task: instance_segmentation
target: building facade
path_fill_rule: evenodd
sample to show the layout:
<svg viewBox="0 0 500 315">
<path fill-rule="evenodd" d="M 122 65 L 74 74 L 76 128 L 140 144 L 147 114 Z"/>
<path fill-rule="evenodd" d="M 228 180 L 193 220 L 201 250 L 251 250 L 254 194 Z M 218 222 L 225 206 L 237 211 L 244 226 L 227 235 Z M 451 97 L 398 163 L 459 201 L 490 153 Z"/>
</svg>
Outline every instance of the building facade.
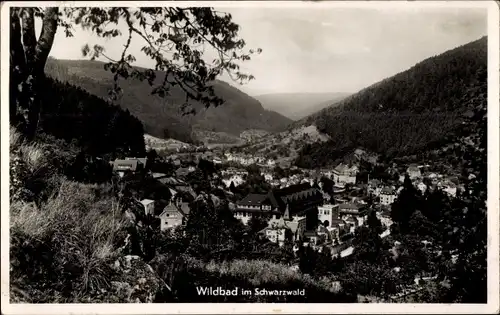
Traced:
<svg viewBox="0 0 500 315">
<path fill-rule="evenodd" d="M 397 196 L 395 189 L 388 187 L 386 187 L 382 189 L 379 196 L 380 196 L 380 203 L 387 206 L 390 205 L 396 200 Z"/>
<path fill-rule="evenodd" d="M 333 221 L 339 217 L 339 205 L 325 204 L 326 205 L 319 206 L 318 209 L 318 219 L 319 221 L 327 226 L 330 226 Z M 328 224 L 324 224 L 327 220 Z"/>
<path fill-rule="evenodd" d="M 245 224 L 253 217 L 258 217 L 265 218 L 269 224 L 276 223 L 282 219 L 290 228 L 295 237 L 300 237 L 300 234 L 307 228 L 313 227 L 317 226 L 318 216 L 318 207 L 323 204 L 323 197 L 321 192 L 317 189 L 312 187 L 307 183 L 294 185 L 280 189 L 273 189 L 266 194 L 250 194 L 237 203 L 233 211 L 234 216 L 239 219 Z"/>
<path fill-rule="evenodd" d="M 407 173 L 411 180 L 413 180 L 421 177 L 422 176 L 419 166 L 415 164 L 411 164 L 407 169 L 406 173 Z"/>
<path fill-rule="evenodd" d="M 160 227 L 161 231 L 166 231 L 164 230 L 170 229 L 186 224 L 190 210 L 188 203 L 182 202 L 180 198 L 177 198 L 171 201 L 170 201 L 168 205 L 164 208 L 163 212 L 159 215 L 160 221 Z"/>
<path fill-rule="evenodd" d="M 143 199 L 145 200 L 140 201 L 144 209 L 145 213 L 145 215 L 154 215 L 154 207 L 155 205 L 154 200 L 147 199 Z"/>
<path fill-rule="evenodd" d="M 338 187 L 343 187 L 347 184 L 352 184 L 352 185 L 356 184 L 356 177 L 359 170 L 357 166 L 348 167 L 350 166 L 343 164 L 339 164 L 333 171 L 333 177 L 334 185 Z"/>
</svg>

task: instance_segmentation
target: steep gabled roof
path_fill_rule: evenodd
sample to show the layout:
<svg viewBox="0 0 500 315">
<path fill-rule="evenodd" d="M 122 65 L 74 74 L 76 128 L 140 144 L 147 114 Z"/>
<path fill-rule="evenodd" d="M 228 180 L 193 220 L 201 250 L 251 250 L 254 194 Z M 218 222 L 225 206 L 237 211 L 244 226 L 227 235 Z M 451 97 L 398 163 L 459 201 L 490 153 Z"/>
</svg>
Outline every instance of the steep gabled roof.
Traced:
<svg viewBox="0 0 500 315">
<path fill-rule="evenodd" d="M 337 172 L 342 173 L 348 171 L 348 166 L 342 163 L 338 165 L 333 169 Z"/>
<path fill-rule="evenodd" d="M 159 217 L 163 216 L 168 213 L 169 214 L 173 214 L 175 215 L 180 214 L 181 216 L 185 216 L 189 215 L 190 211 L 190 209 L 188 203 L 182 202 L 179 207 L 175 203 L 171 202 L 166 206 L 165 207 Z"/>
</svg>

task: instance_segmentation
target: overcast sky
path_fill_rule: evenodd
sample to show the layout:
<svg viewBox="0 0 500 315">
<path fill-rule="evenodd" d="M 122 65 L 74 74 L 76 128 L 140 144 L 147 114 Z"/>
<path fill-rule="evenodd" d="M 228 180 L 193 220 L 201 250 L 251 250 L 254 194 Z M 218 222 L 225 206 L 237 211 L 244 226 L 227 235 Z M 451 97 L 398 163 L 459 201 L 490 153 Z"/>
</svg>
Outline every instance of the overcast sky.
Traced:
<svg viewBox="0 0 500 315">
<path fill-rule="evenodd" d="M 421 60 L 477 39 L 487 34 L 487 14 L 485 9 L 449 9 L 427 8 L 418 10 L 412 9 L 399 10 L 387 9 L 309 8 L 234 8 L 217 8 L 232 14 L 233 20 L 241 26 L 240 36 L 246 41 L 248 48 L 262 48 L 262 53 L 244 64 L 244 69 L 254 75 L 257 79 L 239 88 L 251 95 L 270 93 L 305 92 L 355 92 L 380 80 L 407 69 Z M 124 39 L 102 42 L 90 33 L 77 29 L 74 38 L 65 38 L 63 31 L 58 33 L 50 56 L 60 59 L 83 59 L 81 49 L 84 43 L 95 44 L 103 44 L 111 56 L 118 56 L 123 47 Z M 139 51 L 143 43 L 135 38 L 133 42 L 132 52 L 134 52 L 139 66 L 151 67 L 153 63 Z"/>
</svg>

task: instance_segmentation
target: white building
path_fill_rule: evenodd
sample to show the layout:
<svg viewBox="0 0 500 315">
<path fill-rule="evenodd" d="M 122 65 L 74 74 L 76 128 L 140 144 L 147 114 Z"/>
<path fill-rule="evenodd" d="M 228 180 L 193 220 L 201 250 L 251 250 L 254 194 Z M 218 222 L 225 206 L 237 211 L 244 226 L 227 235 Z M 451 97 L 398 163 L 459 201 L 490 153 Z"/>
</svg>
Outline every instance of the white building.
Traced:
<svg viewBox="0 0 500 315">
<path fill-rule="evenodd" d="M 442 190 L 450 196 L 452 197 L 456 197 L 457 190 L 457 186 L 453 183 L 450 182 L 442 185 Z"/>
<path fill-rule="evenodd" d="M 239 169 L 232 167 L 226 169 L 221 171 L 221 173 L 223 176 L 232 175 L 239 175 L 243 177 L 248 175 L 248 171 L 247 171 L 243 169 Z"/>
<path fill-rule="evenodd" d="M 262 172 L 261 175 L 265 178 L 263 179 L 267 182 L 269 182 L 273 181 L 273 175 L 269 173 L 265 172 Z"/>
<path fill-rule="evenodd" d="M 233 182 L 236 187 L 244 183 L 245 182 L 241 175 L 233 175 L 228 179 L 224 179 L 222 180 L 225 186 L 229 188 L 231 186 L 231 182 L 232 184 Z"/>
<path fill-rule="evenodd" d="M 392 219 L 391 218 L 390 211 L 386 211 L 382 212 L 377 212 L 376 217 L 381 221 L 382 225 L 386 227 L 386 228 L 390 227 L 393 223 Z"/>
<path fill-rule="evenodd" d="M 344 164 L 339 164 L 333 171 L 333 178 L 334 184 L 338 187 L 343 187 L 347 184 L 353 184 L 353 186 L 356 182 L 356 176 L 359 171 L 358 167 L 354 166 L 350 167 Z"/>
<path fill-rule="evenodd" d="M 154 215 L 154 200 L 146 199 L 145 199 L 141 201 L 140 202 L 144 208 L 145 212 L 146 215 L 151 214 L 149 215 Z"/>
<path fill-rule="evenodd" d="M 423 193 L 425 193 L 426 189 L 427 191 L 427 186 L 422 182 L 421 182 L 417 184 L 417 189 L 421 191 Z"/>
<path fill-rule="evenodd" d="M 420 178 L 422 174 L 421 173 L 420 168 L 417 166 L 419 165 L 411 164 L 407 169 L 407 173 L 409 176 L 411 180 L 418 178 Z"/>
<path fill-rule="evenodd" d="M 383 205 L 390 205 L 396 200 L 397 196 L 396 192 L 395 191 L 392 187 L 384 187 L 380 192 L 380 203 Z"/>
<path fill-rule="evenodd" d="M 159 215 L 160 221 L 160 227 L 161 231 L 162 231 L 176 227 L 186 223 L 186 218 L 190 210 L 187 202 L 181 202 L 178 198 L 174 201 L 172 201 L 164 208 L 163 212 Z"/>
<path fill-rule="evenodd" d="M 328 220 L 330 226 L 334 220 L 338 218 L 339 214 L 338 207 L 340 206 L 330 204 L 326 204 L 318 207 L 318 220 L 323 223 Z"/>
</svg>

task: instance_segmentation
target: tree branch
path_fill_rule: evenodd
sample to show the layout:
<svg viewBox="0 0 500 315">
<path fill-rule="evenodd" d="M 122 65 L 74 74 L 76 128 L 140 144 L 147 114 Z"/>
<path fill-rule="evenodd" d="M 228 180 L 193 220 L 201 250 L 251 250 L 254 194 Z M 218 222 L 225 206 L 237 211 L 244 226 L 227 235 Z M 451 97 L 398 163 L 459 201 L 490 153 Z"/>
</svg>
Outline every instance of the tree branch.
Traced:
<svg viewBox="0 0 500 315">
<path fill-rule="evenodd" d="M 36 71 L 43 71 L 44 67 L 53 44 L 58 25 L 59 8 L 54 7 L 47 8 L 43 18 L 43 22 L 41 34 L 35 49 L 35 66 L 37 67 Z"/>
</svg>

